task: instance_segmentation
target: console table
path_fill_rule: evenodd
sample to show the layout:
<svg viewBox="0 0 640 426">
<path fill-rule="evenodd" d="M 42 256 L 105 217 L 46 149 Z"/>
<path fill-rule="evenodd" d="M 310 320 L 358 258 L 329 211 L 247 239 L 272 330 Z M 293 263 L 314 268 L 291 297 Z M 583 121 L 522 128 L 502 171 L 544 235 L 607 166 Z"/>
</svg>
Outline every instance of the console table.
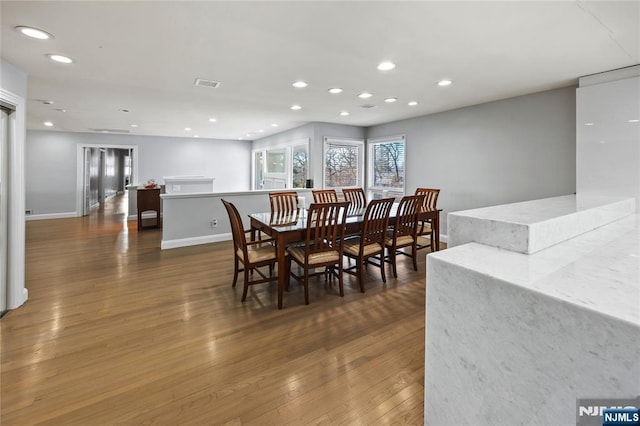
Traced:
<svg viewBox="0 0 640 426">
<path fill-rule="evenodd" d="M 151 227 L 158 228 L 161 226 L 160 212 L 161 210 L 160 195 L 161 189 L 144 189 L 138 188 L 137 193 L 137 212 L 138 230 Z M 146 211 L 156 211 L 156 222 L 155 226 L 151 226 L 143 227 L 142 222 L 142 213 Z"/>
</svg>

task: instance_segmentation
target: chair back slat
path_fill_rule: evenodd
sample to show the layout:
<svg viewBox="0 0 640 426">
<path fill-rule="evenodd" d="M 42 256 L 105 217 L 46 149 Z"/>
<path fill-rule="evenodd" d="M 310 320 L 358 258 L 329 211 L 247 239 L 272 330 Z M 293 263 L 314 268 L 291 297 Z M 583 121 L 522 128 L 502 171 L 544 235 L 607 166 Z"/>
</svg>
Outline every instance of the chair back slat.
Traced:
<svg viewBox="0 0 640 426">
<path fill-rule="evenodd" d="M 388 226 L 389 218 L 394 199 L 395 198 L 386 198 L 384 199 L 372 200 L 367 207 L 365 212 L 364 219 L 363 230 L 361 236 L 361 251 L 366 244 L 378 243 L 384 246 L 385 237 Z"/>
<path fill-rule="evenodd" d="M 344 236 L 348 202 L 336 202 L 334 203 L 313 203 L 309 206 L 305 246 L 305 256 L 308 261 L 308 255 L 332 250 L 336 250 L 342 253 L 342 243 Z"/>
<path fill-rule="evenodd" d="M 281 216 L 279 217 L 297 214 L 299 211 L 299 200 L 297 192 L 293 191 L 285 191 L 281 192 L 273 192 L 269 194 L 271 211 L 272 215 Z"/>
<path fill-rule="evenodd" d="M 417 188 L 415 194 L 416 195 L 424 195 L 423 210 L 433 210 L 437 209 L 437 201 L 440 189 L 425 188 Z"/>
<path fill-rule="evenodd" d="M 344 197 L 345 201 L 351 201 L 351 209 L 363 209 L 367 206 L 366 194 L 362 188 L 344 188 L 342 190 Z"/>
<path fill-rule="evenodd" d="M 313 190 L 312 192 L 315 203 L 333 203 L 338 202 L 337 194 L 334 189 L 328 189 L 324 190 Z"/>
<path fill-rule="evenodd" d="M 417 229 L 418 220 L 418 215 L 423 204 L 424 196 L 422 195 L 413 195 L 411 196 L 404 196 L 401 200 L 398 207 L 394 227 L 394 234 L 396 237 L 408 235 L 415 237 Z"/>
</svg>

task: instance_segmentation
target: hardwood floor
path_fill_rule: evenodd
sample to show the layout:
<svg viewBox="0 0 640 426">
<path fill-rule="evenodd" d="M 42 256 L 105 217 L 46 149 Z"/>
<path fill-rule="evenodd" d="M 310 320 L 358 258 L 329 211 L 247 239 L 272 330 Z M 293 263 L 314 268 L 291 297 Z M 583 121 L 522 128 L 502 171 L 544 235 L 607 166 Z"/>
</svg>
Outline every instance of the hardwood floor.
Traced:
<svg viewBox="0 0 640 426">
<path fill-rule="evenodd" d="M 242 287 L 232 288 L 232 244 L 228 242 L 160 251 L 161 229 L 136 232 L 136 221 L 126 222 L 124 200 L 121 196 L 90 217 L 27 222 L 26 274 L 30 300 L 22 307 L 5 315 L 1 323 L 1 424 L 6 425 L 48 424 L 59 425 L 150 424 L 260 424 L 264 425 L 343 424 L 423 424 L 425 250 L 420 253 L 417 272 L 413 272 L 410 257 L 398 257 L 398 280 L 388 273 L 386 286 L 380 281 L 378 268 L 368 268 L 366 294 L 361 293 L 355 277 L 345 274 L 345 298 L 339 297 L 337 285 L 314 279 L 310 282 L 310 305 L 305 307 L 302 288 L 293 281 L 290 292 L 285 293 L 285 309 L 276 310 L 276 283 L 251 287 L 245 304 L 240 303 Z"/>
</svg>

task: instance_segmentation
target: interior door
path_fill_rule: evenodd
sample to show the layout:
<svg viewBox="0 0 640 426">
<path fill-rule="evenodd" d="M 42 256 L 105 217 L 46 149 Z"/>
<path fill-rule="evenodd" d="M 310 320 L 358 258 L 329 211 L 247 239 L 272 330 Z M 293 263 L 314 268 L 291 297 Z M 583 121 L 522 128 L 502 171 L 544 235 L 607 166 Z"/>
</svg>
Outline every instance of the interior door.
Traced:
<svg viewBox="0 0 640 426">
<path fill-rule="evenodd" d="M 8 246 L 7 212 L 8 212 L 7 200 L 8 186 L 8 157 L 9 129 L 10 122 L 9 117 L 10 111 L 2 107 L 0 111 L 0 213 L 0 315 L 4 313 L 7 309 L 7 268 Z"/>
</svg>

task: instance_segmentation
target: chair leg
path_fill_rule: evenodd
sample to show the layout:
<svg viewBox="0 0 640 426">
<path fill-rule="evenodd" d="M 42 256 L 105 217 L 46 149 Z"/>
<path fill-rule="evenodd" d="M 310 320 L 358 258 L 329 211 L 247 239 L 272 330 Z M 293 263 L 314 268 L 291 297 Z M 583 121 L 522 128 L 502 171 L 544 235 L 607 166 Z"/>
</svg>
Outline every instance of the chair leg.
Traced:
<svg viewBox="0 0 640 426">
<path fill-rule="evenodd" d="M 248 290 L 249 274 L 249 269 L 245 264 L 244 273 L 244 283 L 243 294 L 241 300 L 243 303 L 246 299 L 247 294 Z"/>
<path fill-rule="evenodd" d="M 232 287 L 235 287 L 237 282 L 238 273 L 239 267 L 239 262 L 237 256 L 234 255 L 234 275 L 232 285 Z"/>
<path fill-rule="evenodd" d="M 291 265 L 292 261 L 290 256 L 286 256 L 285 265 L 285 290 L 289 292 L 289 286 L 291 275 Z"/>
<path fill-rule="evenodd" d="M 363 272 L 363 264 L 365 260 L 358 258 L 356 261 L 356 265 L 357 277 L 361 292 L 365 293 L 364 281 L 362 276 Z"/>
<path fill-rule="evenodd" d="M 413 261 L 414 271 L 417 271 L 418 270 L 417 265 L 417 245 L 415 241 L 414 240 L 414 244 L 412 246 L 412 255 Z"/>
<path fill-rule="evenodd" d="M 308 269 L 305 264 L 304 271 L 304 278 L 303 282 L 305 298 L 305 305 L 309 305 L 309 286 L 308 288 L 309 273 Z"/>
<path fill-rule="evenodd" d="M 341 258 L 338 264 L 338 277 L 340 296 L 344 298 L 343 276 L 343 268 L 342 261 Z"/>
<path fill-rule="evenodd" d="M 397 273 L 396 262 L 396 250 L 395 246 L 394 246 L 389 249 L 389 255 L 391 262 L 392 266 L 392 270 L 394 278 L 398 277 Z"/>
<path fill-rule="evenodd" d="M 383 283 L 386 283 L 385 265 L 384 258 L 384 253 L 383 251 L 380 255 L 381 258 L 380 263 L 381 275 Z"/>
</svg>

